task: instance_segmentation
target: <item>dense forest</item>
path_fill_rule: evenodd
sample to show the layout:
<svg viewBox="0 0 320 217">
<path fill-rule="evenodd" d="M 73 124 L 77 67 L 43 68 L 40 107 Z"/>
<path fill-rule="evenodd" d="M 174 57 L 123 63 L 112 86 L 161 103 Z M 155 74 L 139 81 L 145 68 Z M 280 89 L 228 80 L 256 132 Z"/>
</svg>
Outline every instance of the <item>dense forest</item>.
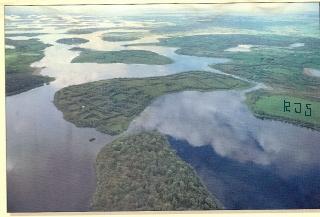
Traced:
<svg viewBox="0 0 320 217">
<path fill-rule="evenodd" d="M 101 150 L 96 159 L 97 186 L 92 203 L 92 209 L 98 211 L 163 210 L 205 210 L 220 209 L 221 207 L 218 202 L 207 190 L 190 166 L 178 157 L 170 146 L 166 138 L 158 133 L 152 132 L 144 132 L 139 134 L 123 136 L 108 144 Z"/>
</svg>

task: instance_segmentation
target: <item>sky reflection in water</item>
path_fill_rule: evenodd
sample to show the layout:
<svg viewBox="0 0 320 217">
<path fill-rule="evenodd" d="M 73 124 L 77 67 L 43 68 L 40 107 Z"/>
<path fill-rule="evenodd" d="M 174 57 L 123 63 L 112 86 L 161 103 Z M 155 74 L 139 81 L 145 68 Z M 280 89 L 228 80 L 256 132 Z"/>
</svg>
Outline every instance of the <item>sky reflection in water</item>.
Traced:
<svg viewBox="0 0 320 217">
<path fill-rule="evenodd" d="M 277 121 L 263 120 L 255 118 L 244 103 L 244 93 L 233 91 L 198 92 L 192 91 L 187 91 L 163 96 L 157 99 L 134 120 L 129 127 L 128 133 L 144 130 L 157 130 L 169 136 L 169 141 L 179 156 L 194 168 L 210 192 L 216 196 L 224 205 L 228 209 L 267 209 L 318 208 L 320 192 L 318 186 L 320 179 L 319 149 L 320 133 L 312 130 Z"/>
<path fill-rule="evenodd" d="M 101 39 L 101 35 L 113 29 L 80 35 L 65 34 L 68 29 L 87 27 L 119 27 L 118 31 L 128 31 L 128 27 L 142 28 L 134 31 L 145 32 L 145 38 L 134 42 L 153 43 L 165 35 L 151 34 L 144 29 L 151 27 L 173 24 L 155 20 L 143 21 L 128 21 L 117 18 L 117 22 L 105 17 L 63 15 L 54 17 L 43 15 L 31 15 L 29 20 L 14 15 L 6 17 L 6 26 L 25 28 L 36 27 L 44 28 L 33 32 L 51 33 L 34 37 L 53 45 L 45 49 L 45 58 L 31 65 L 43 68 L 40 74 L 52 76 L 56 79 L 48 85 L 6 98 L 8 203 L 9 211 L 85 211 L 89 209 L 89 201 L 95 186 L 94 170 L 93 166 L 96 155 L 100 148 L 114 138 L 87 128 L 78 128 L 63 119 L 61 112 L 56 109 L 52 102 L 54 94 L 57 90 L 70 85 L 120 77 L 138 77 L 159 76 L 192 70 L 213 70 L 207 66 L 213 63 L 221 63 L 229 60 L 180 55 L 174 54 L 175 48 L 154 46 L 134 47 L 123 47 L 129 42 L 106 42 Z M 275 121 L 259 120 L 253 116 L 243 102 L 244 94 L 233 91 L 223 91 L 204 93 L 190 91 L 167 95 L 155 100 L 130 126 L 129 132 L 139 129 L 155 129 L 175 139 L 188 142 L 192 147 L 175 142 L 174 148 L 183 147 L 178 152 L 182 158 L 194 166 L 212 192 L 216 192 L 223 200 L 230 201 L 229 207 L 237 207 L 233 204 L 242 202 L 242 208 L 249 205 L 256 207 L 255 200 L 259 201 L 257 195 L 248 193 L 248 183 L 259 177 L 265 177 L 271 173 L 263 173 L 261 168 L 274 168 L 278 175 L 285 178 L 312 172 L 317 176 L 313 179 L 314 185 L 307 182 L 305 191 L 314 191 L 319 179 L 319 149 L 320 133 L 288 124 Z M 79 51 L 69 51 L 73 46 L 56 43 L 59 38 L 79 37 L 89 39 L 88 43 L 79 45 L 79 47 L 102 50 L 141 49 L 156 52 L 174 60 L 174 64 L 162 65 L 71 63 L 72 59 L 78 55 Z M 237 177 L 236 171 L 231 169 L 233 176 L 226 171 L 214 166 L 216 162 L 207 167 L 203 167 L 209 158 L 225 163 L 229 160 L 234 161 L 231 167 L 250 163 L 258 168 L 249 174 L 239 170 L 245 176 L 257 177 L 235 184 L 231 177 Z M 206 29 L 190 30 L 184 34 L 231 33 L 247 33 L 254 30 L 245 30 L 215 26 Z M 277 196 L 267 201 L 275 207 L 282 207 L 281 200 L 287 198 L 292 189 L 292 200 L 297 198 L 297 188 L 287 189 L 287 183 L 275 186 L 283 188 L 282 197 Z M 271 187 L 279 178 L 271 175 L 265 182 L 256 183 L 257 186 L 271 186 L 265 191 L 270 191 Z M 22 41 L 31 37 L 20 36 L 11 38 Z M 281 26 L 273 32 L 286 33 Z M 234 192 L 232 186 L 237 187 L 244 192 Z M 20 33 L 19 29 L 7 33 Z M 228 195 L 234 195 L 233 202 Z M 219 174 L 220 180 L 212 173 Z M 92 138 L 96 138 L 93 142 L 88 142 Z M 294 202 L 290 206 L 298 207 Z M 215 152 L 208 150 L 211 146 Z M 192 154 L 186 154 L 190 149 Z M 302 177 L 308 179 L 307 175 Z M 250 200 L 251 196 L 256 198 Z"/>
<path fill-rule="evenodd" d="M 137 118 L 133 121 L 129 127 L 130 131 L 138 129 L 158 130 L 163 133 L 179 139 L 185 140 L 193 146 L 201 146 L 210 144 L 219 155 L 243 162 L 250 161 L 262 165 L 274 165 L 282 175 L 296 174 L 301 172 L 306 169 L 317 167 L 320 170 L 318 158 L 320 154 L 319 144 L 320 136 L 319 132 L 277 121 L 264 120 L 258 119 L 252 115 L 248 108 L 244 103 L 244 97 L 243 93 L 232 91 L 220 91 L 203 93 L 191 91 L 186 92 L 171 94 L 161 97 L 154 102 Z"/>
<path fill-rule="evenodd" d="M 52 101 L 56 91 L 66 86 L 104 79 L 123 77 L 138 77 L 159 76 L 191 70 L 209 69 L 208 64 L 228 61 L 226 59 L 183 56 L 174 53 L 176 48 L 168 48 L 152 46 L 144 47 L 123 47 L 124 42 L 107 42 L 102 40 L 101 36 L 105 31 L 81 35 L 63 34 L 67 29 L 54 30 L 50 27 L 44 27 L 44 29 L 36 32 L 50 32 L 51 34 L 40 35 L 35 37 L 46 43 L 54 45 L 45 49 L 45 57 L 31 66 L 42 67 L 41 74 L 55 77 L 55 81 L 47 85 L 6 98 L 7 138 L 7 166 L 8 188 L 8 211 L 88 211 L 90 200 L 95 187 L 95 179 L 94 164 L 96 155 L 101 148 L 114 138 L 98 132 L 94 129 L 77 127 L 71 123 L 64 120 L 61 112 L 57 110 Z M 79 55 L 79 51 L 68 50 L 74 46 L 56 43 L 56 39 L 78 37 L 89 39 L 90 42 L 78 46 L 86 48 L 104 50 L 140 49 L 153 51 L 171 58 L 176 62 L 172 64 L 164 65 L 120 64 L 71 63 L 72 59 Z M 143 42 L 156 42 L 160 35 L 148 35 Z M 22 40 L 28 39 L 31 37 L 18 36 L 11 39 Z M 31 25 L 15 23 L 23 29 Z M 120 23 L 117 26 L 129 25 L 131 22 Z M 93 142 L 88 142 L 92 138 L 96 138 Z M 42 27 L 38 24 L 32 27 Z"/>
</svg>

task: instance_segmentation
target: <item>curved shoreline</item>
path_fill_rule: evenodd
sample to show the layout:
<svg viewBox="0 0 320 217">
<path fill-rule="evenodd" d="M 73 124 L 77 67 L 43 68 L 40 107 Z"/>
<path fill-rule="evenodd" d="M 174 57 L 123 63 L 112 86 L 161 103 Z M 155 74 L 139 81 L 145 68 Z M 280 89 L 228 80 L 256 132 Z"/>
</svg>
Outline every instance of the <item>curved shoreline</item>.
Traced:
<svg viewBox="0 0 320 217">
<path fill-rule="evenodd" d="M 273 121 L 278 121 L 296 126 L 307 128 L 311 130 L 320 131 L 320 126 L 316 126 L 309 123 L 295 120 L 291 119 L 287 119 L 279 116 L 274 116 L 266 114 L 261 114 L 252 111 L 252 114 L 256 117 L 263 120 L 265 119 Z"/>
<path fill-rule="evenodd" d="M 94 211 L 127 211 L 132 210 L 136 211 L 175 210 L 210 210 L 221 209 L 222 207 L 218 201 L 205 187 L 191 166 L 180 158 L 175 152 L 169 144 L 165 136 L 155 132 L 139 132 L 141 133 L 122 136 L 104 146 L 98 154 L 96 162 L 97 186 L 91 206 Z"/>
<path fill-rule="evenodd" d="M 5 71 L 6 89 L 6 96 L 14 95 L 42 86 L 49 83 L 56 78 L 41 75 L 41 67 L 33 67 L 32 65 L 33 63 L 41 60 L 44 56 L 44 49 L 52 45 L 43 43 L 37 39 L 19 40 L 6 39 L 6 44 L 11 45 L 15 47 L 15 49 L 6 49 L 5 55 L 6 59 Z"/>
<path fill-rule="evenodd" d="M 317 121 L 319 120 L 319 116 L 317 112 L 314 117 L 309 116 L 309 120 L 301 110 L 300 113 L 302 114 L 296 114 L 292 110 L 291 113 L 285 112 L 278 112 L 283 109 L 283 100 L 286 100 L 291 103 L 291 108 L 293 109 L 293 102 L 299 102 L 301 107 L 305 108 L 305 104 L 312 105 L 311 109 L 315 109 L 319 108 L 320 102 L 315 99 L 311 98 L 300 98 L 296 96 L 293 96 L 287 93 L 282 94 L 275 91 L 270 92 L 257 90 L 258 91 L 246 93 L 246 103 L 249 108 L 254 116 L 261 119 L 266 119 L 288 123 L 298 126 L 308 128 L 313 130 L 320 131 L 320 126 Z M 310 115 L 311 115 L 313 110 L 310 110 Z M 262 108 L 261 104 L 265 105 Z M 292 115 L 294 114 L 297 116 Z"/>
<path fill-rule="evenodd" d="M 202 66 L 198 64 L 199 65 L 195 64 L 196 65 L 200 68 L 202 69 L 203 66 Z M 235 78 L 237 76 L 235 75 L 231 75 L 230 73 L 230 76 Z M 98 77 L 94 78 L 100 80 L 101 78 L 101 77 L 96 76 Z M 119 48 L 120 46 L 121 48 L 121 44 L 119 43 L 117 43 L 117 45 L 120 45 Z M 93 70 L 89 72 L 95 72 L 95 70 Z M 128 70 L 131 72 L 135 72 L 133 69 L 132 71 Z M 53 58 L 52 57 L 52 56 L 49 55 L 49 57 Z M 140 75 L 138 74 L 134 74 L 138 76 Z M 88 139 L 85 139 L 85 141 L 88 141 Z M 88 144 L 92 145 L 94 144 L 90 143 Z M 80 83 L 84 81 L 83 79 L 81 82 L 78 83 Z M 104 48 L 103 47 L 102 45 L 102 48 L 103 49 L 106 49 Z M 250 89 L 245 89 L 247 91 Z M 176 72 L 174 69 L 173 72 Z M 121 73 L 120 76 L 123 76 Z M 186 60 L 183 61 L 188 62 Z M 62 118 L 59 119 L 64 120 Z M 239 78 L 242 80 L 244 79 Z M 185 58 L 185 59 L 189 60 L 186 58 Z M 154 69 L 157 70 L 157 68 Z M 102 78 L 102 79 L 106 79 L 104 78 Z M 42 132 L 40 131 L 39 131 L 40 133 Z M 64 142 L 60 143 L 63 144 L 63 143 Z M 89 147 L 92 148 L 92 146 Z M 69 84 L 70 86 L 70 81 Z M 85 35 L 84 37 L 86 37 Z M 146 50 L 148 50 L 147 48 Z M 168 48 L 167 50 L 169 50 Z M 203 60 L 202 62 L 204 62 Z M 84 69 L 83 71 L 85 71 Z M 45 118 L 44 120 L 46 120 Z M 65 120 L 67 120 L 66 118 Z M 53 126 L 55 126 L 54 124 Z M 60 135 L 62 135 L 61 133 Z M 92 138 L 91 136 L 90 138 Z M 40 139 L 39 141 L 41 141 Z M 110 144 L 109 142 L 108 144 Z M 90 45 L 89 44 L 89 46 L 90 46 Z M 124 45 L 122 45 L 122 46 L 123 46 Z M 116 47 L 116 49 L 117 49 L 117 48 Z M 177 47 L 177 49 L 178 49 L 178 48 Z M 177 53 L 177 52 L 176 51 L 176 53 Z M 196 58 L 195 57 L 195 59 L 196 59 Z M 180 64 L 181 64 L 181 63 L 180 62 Z M 188 67 L 189 67 L 189 66 L 188 65 Z M 129 68 L 129 67 L 128 66 L 128 68 Z M 112 68 L 111 67 L 111 69 L 112 69 Z M 97 71 L 97 70 L 96 69 L 96 71 Z M 99 71 L 99 70 L 98 69 L 98 71 Z M 148 70 L 147 69 L 147 71 L 148 71 Z M 210 71 L 211 71 L 211 70 L 210 69 Z M 45 73 L 44 72 L 44 74 L 45 74 Z M 93 73 L 93 74 L 94 74 L 95 73 Z M 228 75 L 228 74 L 227 73 L 227 75 Z M 126 75 L 125 74 L 125 76 L 126 76 Z M 108 77 L 108 79 L 109 79 L 109 78 Z M 54 85 L 53 84 L 53 86 L 54 86 Z M 52 104 L 52 103 L 51 102 L 51 104 Z M 47 118 L 47 120 L 48 120 L 48 119 Z M 31 123 L 31 122 L 30 121 L 30 123 Z M 122 135 L 122 134 L 121 133 L 121 135 Z M 59 136 L 59 135 L 58 134 L 58 136 Z M 79 147 L 80 147 L 80 146 L 79 145 Z M 61 148 L 61 150 L 62 150 L 62 149 Z M 74 162 L 73 161 L 73 163 L 74 163 Z M 90 184 L 89 183 L 89 185 L 90 185 Z M 31 188 L 30 187 L 30 189 L 31 189 Z"/>
<path fill-rule="evenodd" d="M 134 112 L 135 115 L 129 120 L 127 120 L 127 125 L 131 123 L 133 119 L 139 115 L 152 101 L 158 97 L 168 93 L 178 92 L 186 90 L 209 91 L 232 89 L 246 89 L 252 86 L 250 83 L 236 79 L 231 76 L 199 71 L 201 72 L 185 72 L 167 76 L 157 77 L 149 77 L 139 79 L 135 78 L 115 79 L 93 82 L 80 85 L 70 86 L 56 92 L 54 99 L 54 103 L 63 113 L 65 119 L 79 126 L 77 115 L 72 118 L 69 113 L 77 109 L 72 101 L 73 99 L 82 104 L 78 106 L 81 116 L 81 110 L 91 112 L 98 109 L 94 108 L 87 108 L 91 105 L 100 104 L 90 100 L 90 98 L 99 99 L 99 93 L 105 93 L 101 102 L 105 102 L 114 112 L 113 106 L 117 107 L 116 104 L 112 104 L 112 98 L 108 98 L 106 93 L 114 94 L 127 94 L 128 99 L 121 97 L 127 104 L 139 95 L 135 94 L 129 94 L 131 88 L 136 89 L 142 97 L 142 99 L 137 98 L 139 103 L 141 100 L 150 98 L 138 111 Z M 100 160 L 105 159 L 106 155 L 112 154 L 111 150 L 105 153 L 104 149 L 110 148 L 114 142 L 122 138 L 123 142 L 126 142 L 126 137 L 130 140 L 132 133 L 126 133 L 127 127 L 115 131 L 117 125 L 112 127 L 101 132 L 113 135 L 121 133 L 118 138 L 101 149 L 96 160 L 97 170 L 97 182 L 96 191 L 93 198 L 92 206 L 93 210 L 102 210 L 106 211 L 115 210 L 175 210 L 180 209 L 184 210 L 189 209 L 215 209 L 224 206 L 218 201 L 214 207 L 210 201 L 210 206 L 199 205 L 186 206 L 174 204 L 166 205 L 162 207 L 157 203 L 153 205 L 147 205 L 144 201 L 141 206 L 130 206 L 126 205 L 113 207 L 112 204 L 113 198 L 106 195 L 110 195 L 110 190 L 101 184 L 107 182 L 106 179 L 112 179 L 121 180 L 126 183 L 127 178 L 118 175 L 114 176 L 114 171 L 111 173 L 102 172 L 104 171 L 98 166 L 105 161 Z M 94 127 L 90 121 L 80 127 Z M 152 97 L 148 95 L 144 96 L 143 94 L 149 94 L 158 89 L 159 92 L 151 95 Z M 140 85 L 130 87 L 130 82 L 134 84 L 138 82 Z M 104 197 L 108 197 L 108 202 L 104 205 Z M 152 182 L 145 186 L 151 189 Z M 103 178 L 100 174 L 111 174 Z M 135 194 L 135 191 L 130 191 L 129 196 Z M 137 157 L 130 152 L 130 158 Z M 157 200 L 161 200 L 162 196 L 157 195 Z M 123 92 L 115 87 L 123 87 Z M 68 106 L 71 106 L 73 110 L 68 111 Z M 171 185 L 167 185 L 164 189 L 169 189 Z M 172 147 L 168 146 L 168 150 L 173 151 Z M 190 203 L 194 200 L 184 200 Z M 149 145 L 153 146 L 153 140 L 149 140 L 152 142 Z M 148 195 L 139 195 L 143 198 Z M 119 124 L 116 118 L 115 124 Z M 162 179 L 166 176 L 158 176 Z M 115 88 L 107 89 L 108 86 Z M 116 199 L 119 194 L 115 193 Z M 143 170 L 142 174 L 148 172 Z M 135 104 L 127 107 L 134 107 Z M 101 131 L 102 128 L 95 128 Z M 153 89 L 148 90 L 148 86 Z M 95 86 L 102 87 L 97 89 Z M 140 145 L 138 142 L 135 146 Z M 176 159 L 180 159 L 177 155 Z M 73 90 L 78 88 L 78 91 Z M 110 120 L 105 123 L 110 123 Z M 181 160 L 186 165 L 188 164 Z M 216 201 L 215 197 L 211 196 Z M 81 89 L 82 86 L 86 88 Z"/>
<path fill-rule="evenodd" d="M 57 108 L 63 112 L 65 119 L 80 127 L 91 127 L 95 128 L 99 131 L 111 135 L 116 135 L 125 131 L 128 127 L 130 122 L 138 115 L 156 98 L 167 93 L 177 92 L 187 90 L 210 91 L 214 90 L 239 89 L 250 87 L 250 83 L 226 76 L 203 71 L 185 72 L 172 75 L 157 77 L 135 78 L 124 78 L 105 80 L 67 87 L 55 93 L 54 102 Z"/>
</svg>

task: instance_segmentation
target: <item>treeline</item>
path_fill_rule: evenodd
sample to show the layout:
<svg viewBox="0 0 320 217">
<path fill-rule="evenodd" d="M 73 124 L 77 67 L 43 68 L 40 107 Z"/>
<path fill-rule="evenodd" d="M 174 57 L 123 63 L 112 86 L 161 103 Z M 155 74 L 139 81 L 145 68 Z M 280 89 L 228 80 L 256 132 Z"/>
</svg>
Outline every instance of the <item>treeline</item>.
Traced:
<svg viewBox="0 0 320 217">
<path fill-rule="evenodd" d="M 100 211 L 158 210 L 204 210 L 217 209 L 221 208 L 217 201 L 207 190 L 203 185 L 191 167 L 177 156 L 168 143 L 166 137 L 154 132 L 144 132 L 139 134 L 124 136 L 117 139 L 103 148 L 98 155 L 96 161 L 97 185 L 91 206 L 93 210 Z"/>
<path fill-rule="evenodd" d="M 138 115 L 156 98 L 164 94 L 188 90 L 201 91 L 206 91 L 243 88 L 250 87 L 249 83 L 228 76 L 202 71 L 192 71 L 171 75 L 158 77 L 138 78 L 119 78 L 88 83 L 64 88 L 55 93 L 54 102 L 58 109 L 62 111 L 65 119 L 75 124 L 79 127 L 93 127 L 102 132 L 112 135 L 116 135 L 121 133 L 127 129 L 131 121 Z"/>
<path fill-rule="evenodd" d="M 36 75 L 32 74 L 37 70 L 29 65 L 32 63 L 41 60 L 44 56 L 44 49 L 49 46 L 52 46 L 49 44 L 45 44 L 41 42 L 37 39 L 21 40 L 13 40 L 7 38 L 5 41 L 6 45 L 14 46 L 14 49 L 5 49 L 5 55 L 6 91 L 6 95 L 11 95 L 20 93 L 40 86 L 55 79 L 47 76 Z"/>
</svg>

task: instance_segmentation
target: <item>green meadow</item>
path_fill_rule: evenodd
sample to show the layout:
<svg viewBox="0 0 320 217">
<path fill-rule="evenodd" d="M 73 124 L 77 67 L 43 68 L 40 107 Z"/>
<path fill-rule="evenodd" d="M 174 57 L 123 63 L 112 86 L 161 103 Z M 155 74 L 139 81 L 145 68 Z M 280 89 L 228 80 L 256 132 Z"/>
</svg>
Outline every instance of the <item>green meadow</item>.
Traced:
<svg viewBox="0 0 320 217">
<path fill-rule="evenodd" d="M 320 101 L 317 101 L 311 98 L 304 98 L 293 96 L 289 94 L 276 94 L 272 92 L 260 91 L 257 91 L 247 94 L 247 103 L 249 107 L 254 113 L 257 117 L 274 119 L 284 121 L 306 127 L 317 130 L 320 130 Z M 285 110 L 285 105 L 288 106 Z"/>
<path fill-rule="evenodd" d="M 176 53 L 186 55 L 205 57 L 217 57 L 230 58 L 229 62 L 211 65 L 212 68 L 220 70 L 226 73 L 234 75 L 254 81 L 263 83 L 272 88 L 269 94 L 274 95 L 274 99 L 277 99 L 280 93 L 285 97 L 296 97 L 300 100 L 306 97 L 310 99 L 315 105 L 320 102 L 319 98 L 320 92 L 320 78 L 306 75 L 303 68 L 309 68 L 320 69 L 320 38 L 298 37 L 275 35 L 271 35 L 225 34 L 212 34 L 210 35 L 199 35 L 176 37 L 172 37 L 161 39 L 157 45 L 177 47 Z M 283 105 L 276 100 L 270 105 L 264 101 L 256 101 L 248 100 L 251 108 L 260 108 L 258 109 L 253 109 L 256 115 L 262 118 L 265 117 L 281 117 L 281 120 L 297 123 L 302 123 L 299 125 L 310 126 L 309 121 L 304 118 L 299 116 L 276 112 L 272 106 L 276 101 L 278 106 Z M 236 47 L 239 45 L 251 45 L 250 52 L 231 52 L 227 49 Z M 302 47 L 289 47 L 295 43 L 303 43 Z M 320 124 L 317 118 L 310 122 Z M 316 105 L 316 112 L 319 113 Z M 252 95 L 256 94 L 260 93 L 252 93 Z M 312 128 L 318 128 L 313 126 Z"/>
</svg>

